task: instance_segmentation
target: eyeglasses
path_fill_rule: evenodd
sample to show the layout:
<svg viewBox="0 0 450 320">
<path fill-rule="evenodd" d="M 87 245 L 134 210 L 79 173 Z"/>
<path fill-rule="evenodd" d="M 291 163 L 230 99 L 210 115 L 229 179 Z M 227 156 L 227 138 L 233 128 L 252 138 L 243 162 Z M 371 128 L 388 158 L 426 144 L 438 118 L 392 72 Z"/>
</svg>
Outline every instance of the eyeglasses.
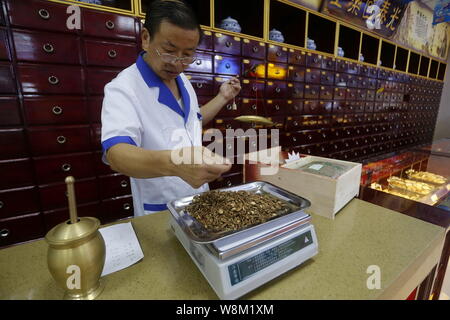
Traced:
<svg viewBox="0 0 450 320">
<path fill-rule="evenodd" d="M 193 56 L 183 57 L 178 57 L 174 55 L 166 53 L 161 53 L 157 50 L 159 49 L 155 49 L 158 55 L 161 59 L 163 61 L 167 63 L 175 64 L 176 63 L 179 61 L 183 64 L 181 65 L 187 66 L 193 63 L 197 60 L 197 57 Z"/>
</svg>

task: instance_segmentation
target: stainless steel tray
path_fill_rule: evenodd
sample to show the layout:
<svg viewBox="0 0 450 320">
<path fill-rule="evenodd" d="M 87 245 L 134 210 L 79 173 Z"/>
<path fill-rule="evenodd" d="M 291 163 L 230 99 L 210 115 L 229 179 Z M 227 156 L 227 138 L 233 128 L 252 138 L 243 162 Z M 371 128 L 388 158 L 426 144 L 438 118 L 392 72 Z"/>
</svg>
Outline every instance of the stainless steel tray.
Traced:
<svg viewBox="0 0 450 320">
<path fill-rule="evenodd" d="M 310 201 L 266 182 L 261 182 L 257 181 L 233 187 L 220 189 L 218 191 L 239 191 L 241 190 L 258 194 L 270 194 L 278 198 L 292 208 L 289 212 L 278 216 L 264 223 L 235 231 L 222 232 L 214 233 L 209 231 L 199 222 L 187 212 L 186 208 L 192 201 L 195 195 L 172 201 L 167 204 L 168 208 L 174 219 L 189 238 L 193 241 L 199 243 L 210 243 L 220 239 L 231 236 L 240 238 L 245 237 L 245 233 L 259 233 L 270 227 L 271 228 L 279 222 L 282 225 L 287 223 L 287 220 L 293 220 L 289 222 L 291 223 L 310 216 L 302 212 L 311 205 Z M 298 214 L 300 211 L 302 214 Z"/>
</svg>

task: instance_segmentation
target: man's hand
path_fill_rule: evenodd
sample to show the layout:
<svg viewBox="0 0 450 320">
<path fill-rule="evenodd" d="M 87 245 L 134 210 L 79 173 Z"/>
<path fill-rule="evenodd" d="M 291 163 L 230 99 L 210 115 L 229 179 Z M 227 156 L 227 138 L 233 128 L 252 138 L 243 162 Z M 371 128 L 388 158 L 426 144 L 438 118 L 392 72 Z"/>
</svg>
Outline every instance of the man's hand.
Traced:
<svg viewBox="0 0 450 320">
<path fill-rule="evenodd" d="M 213 153 L 208 149 L 204 147 L 187 147 L 172 151 L 171 158 L 172 162 L 174 165 L 174 174 L 182 179 L 194 188 L 199 188 L 204 184 L 215 180 L 231 168 L 231 164 L 229 160 L 220 156 L 220 155 Z"/>
<path fill-rule="evenodd" d="M 228 101 L 236 97 L 239 93 L 241 89 L 240 81 L 235 77 L 234 77 L 229 80 L 225 82 L 220 86 L 219 95 L 220 95 L 226 100 L 224 101 Z"/>
</svg>

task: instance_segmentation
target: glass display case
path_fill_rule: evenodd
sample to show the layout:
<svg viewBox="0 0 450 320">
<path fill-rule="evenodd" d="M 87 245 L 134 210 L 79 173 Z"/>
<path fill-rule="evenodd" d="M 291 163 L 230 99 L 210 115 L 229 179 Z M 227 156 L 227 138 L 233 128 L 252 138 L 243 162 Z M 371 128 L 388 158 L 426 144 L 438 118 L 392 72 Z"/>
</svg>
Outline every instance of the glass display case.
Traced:
<svg viewBox="0 0 450 320">
<path fill-rule="evenodd" d="M 448 197 L 450 189 L 450 157 L 446 157 L 429 153 L 418 151 L 413 149 L 391 156 L 387 158 L 365 164 L 362 169 L 362 173 L 361 184 L 366 187 L 433 206 L 441 206 L 448 209 Z"/>
</svg>

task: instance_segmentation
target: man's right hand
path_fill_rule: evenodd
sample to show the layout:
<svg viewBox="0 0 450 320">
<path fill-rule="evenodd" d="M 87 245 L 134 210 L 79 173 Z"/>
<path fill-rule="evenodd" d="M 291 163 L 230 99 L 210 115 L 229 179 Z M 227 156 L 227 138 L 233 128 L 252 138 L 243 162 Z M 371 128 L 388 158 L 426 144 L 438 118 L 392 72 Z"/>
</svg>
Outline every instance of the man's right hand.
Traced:
<svg viewBox="0 0 450 320">
<path fill-rule="evenodd" d="M 204 147 L 185 147 L 183 148 L 172 151 L 171 158 L 172 162 L 174 165 L 175 175 L 181 178 L 194 188 L 199 188 L 204 184 L 215 180 L 223 174 L 231 169 L 231 162 L 227 159 L 219 155 L 212 152 L 208 149 Z"/>
</svg>

